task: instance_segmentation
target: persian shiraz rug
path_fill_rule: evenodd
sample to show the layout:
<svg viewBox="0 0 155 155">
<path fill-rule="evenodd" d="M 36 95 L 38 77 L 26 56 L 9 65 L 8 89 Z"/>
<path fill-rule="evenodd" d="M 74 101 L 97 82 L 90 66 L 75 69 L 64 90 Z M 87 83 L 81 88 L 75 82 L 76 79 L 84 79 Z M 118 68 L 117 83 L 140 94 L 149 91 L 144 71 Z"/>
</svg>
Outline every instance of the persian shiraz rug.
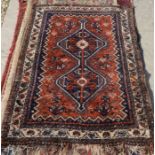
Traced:
<svg viewBox="0 0 155 155">
<path fill-rule="evenodd" d="M 3 86 L 2 97 L 2 117 L 3 121 L 2 130 L 2 153 L 12 155 L 36 155 L 108 155 L 153 155 L 153 121 L 151 99 L 147 82 L 144 65 L 135 22 L 133 2 L 129 0 L 95 0 L 86 0 L 82 1 L 76 0 L 57 0 L 53 1 L 41 0 L 20 1 L 19 17 L 18 20 L 11 52 L 9 56 L 2 82 Z"/>
</svg>

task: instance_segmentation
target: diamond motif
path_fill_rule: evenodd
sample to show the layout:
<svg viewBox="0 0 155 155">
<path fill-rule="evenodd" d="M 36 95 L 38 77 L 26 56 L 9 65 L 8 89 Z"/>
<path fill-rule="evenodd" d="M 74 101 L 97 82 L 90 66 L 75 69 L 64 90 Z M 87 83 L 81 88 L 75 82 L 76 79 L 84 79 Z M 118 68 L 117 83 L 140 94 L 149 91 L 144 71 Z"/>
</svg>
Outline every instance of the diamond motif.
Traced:
<svg viewBox="0 0 155 155">
<path fill-rule="evenodd" d="M 85 110 L 85 103 L 89 101 L 106 83 L 106 78 L 101 75 L 95 71 L 90 67 L 87 64 L 87 62 L 91 56 L 98 52 L 101 49 L 106 47 L 107 43 L 106 41 L 101 39 L 86 29 L 85 24 L 88 22 L 84 19 L 81 20 L 81 25 L 80 29 L 71 35 L 65 38 L 58 42 L 58 46 L 63 49 L 64 52 L 69 54 L 77 60 L 78 62 L 77 66 L 74 67 L 70 72 L 66 73 L 57 79 L 57 84 L 60 88 L 64 90 L 64 92 L 70 96 L 78 105 L 78 110 L 81 111 Z"/>
<path fill-rule="evenodd" d="M 90 56 L 98 51 L 102 48 L 106 47 L 107 46 L 107 42 L 106 41 L 99 38 L 90 32 L 86 29 L 80 29 L 80 30 L 65 38 L 58 42 L 58 46 L 64 50 L 66 52 L 70 54 L 74 57 L 80 58 L 82 57 L 81 53 L 83 49 L 84 51 L 84 55 L 82 55 L 86 58 L 90 57 Z M 80 44 L 81 42 L 83 45 L 82 47 Z"/>
</svg>

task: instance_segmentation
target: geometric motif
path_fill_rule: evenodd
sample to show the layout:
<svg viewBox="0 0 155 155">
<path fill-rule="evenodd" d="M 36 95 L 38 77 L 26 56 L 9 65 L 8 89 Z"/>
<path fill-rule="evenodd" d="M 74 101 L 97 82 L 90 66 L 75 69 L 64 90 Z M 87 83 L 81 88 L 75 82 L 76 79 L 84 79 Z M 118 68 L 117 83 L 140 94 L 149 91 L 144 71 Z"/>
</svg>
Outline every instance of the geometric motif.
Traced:
<svg viewBox="0 0 155 155">
<path fill-rule="evenodd" d="M 88 62 L 90 57 L 96 54 L 101 48 L 105 48 L 107 46 L 107 42 L 99 38 L 93 34 L 85 28 L 85 24 L 87 23 L 87 20 L 83 19 L 82 18 L 80 22 L 81 24 L 81 28 L 76 32 L 72 34 L 59 42 L 58 41 L 58 46 L 62 48 L 65 52 L 70 54 L 77 62 L 78 60 L 77 65 L 68 72 L 63 75 L 57 79 L 57 83 L 68 95 L 73 97 L 74 99 L 78 104 L 78 110 L 82 111 L 85 110 L 84 104 L 89 101 L 90 98 L 97 93 L 98 90 L 106 84 L 106 79 L 100 74 L 87 65 L 87 61 Z"/>
<path fill-rule="evenodd" d="M 38 121 L 42 121 L 55 122 L 59 119 L 63 122 L 74 123 L 78 124 L 78 120 L 84 123 L 95 123 L 96 119 L 103 124 L 108 124 L 111 126 L 110 122 L 116 123 L 118 119 L 132 125 L 132 121 L 131 119 L 132 115 L 128 108 L 130 103 L 125 103 L 124 97 L 118 97 L 122 92 L 119 82 L 120 80 L 119 74 L 122 74 L 120 70 L 116 70 L 122 67 L 117 64 L 122 62 L 116 59 L 117 48 L 115 50 L 116 45 L 111 48 L 108 44 L 115 44 L 113 35 L 110 41 L 111 32 L 115 33 L 116 26 L 111 21 L 116 22 L 112 15 L 102 15 L 101 19 L 106 21 L 103 24 L 103 31 L 99 22 L 95 22 L 96 18 L 93 16 L 90 17 L 86 15 L 82 17 L 78 16 L 67 16 L 62 19 L 62 15 L 54 15 L 49 12 L 47 12 L 48 19 L 47 26 L 43 34 L 47 34 L 40 44 L 42 48 L 38 57 L 39 64 L 35 68 L 33 77 L 37 78 L 33 89 L 29 91 L 32 96 L 32 100 L 28 98 L 28 104 L 30 104 L 30 114 L 26 114 L 27 118 L 25 122 Z M 57 36 L 53 38 L 55 34 L 59 33 L 60 30 L 53 30 L 56 25 L 62 28 L 61 36 L 64 36 L 60 39 L 57 39 Z M 113 87 L 113 96 L 107 92 Z M 109 75 L 111 75 L 114 74 L 116 79 L 110 79 Z M 100 66 L 96 67 L 91 65 L 95 62 Z M 106 27 L 109 27 L 109 34 L 105 31 Z M 97 33 L 102 33 L 100 37 L 95 34 Z M 56 53 L 50 48 L 54 47 Z M 108 74 L 105 69 L 110 69 Z M 102 70 L 99 70 L 100 67 L 104 68 Z M 119 50 L 117 55 L 120 55 Z M 118 84 L 116 80 L 118 77 Z M 63 27 L 61 23 L 65 25 Z M 121 86 L 123 88 L 122 83 Z"/>
<path fill-rule="evenodd" d="M 33 144 L 51 144 L 54 142 L 73 142 L 96 143 L 104 143 L 114 145 L 119 142 L 134 144 L 150 144 L 152 133 L 151 129 L 152 119 L 150 110 L 149 95 L 146 88 L 141 60 L 141 55 L 138 49 L 134 25 L 132 22 L 134 18 L 132 10 L 115 6 L 95 7 L 72 6 L 72 7 L 65 6 L 35 5 L 29 20 L 29 24 L 25 25 L 22 50 L 20 52 L 20 59 L 18 62 L 11 93 L 6 103 L 8 106 L 3 124 L 2 132 L 3 144 L 25 144 Z"/>
</svg>

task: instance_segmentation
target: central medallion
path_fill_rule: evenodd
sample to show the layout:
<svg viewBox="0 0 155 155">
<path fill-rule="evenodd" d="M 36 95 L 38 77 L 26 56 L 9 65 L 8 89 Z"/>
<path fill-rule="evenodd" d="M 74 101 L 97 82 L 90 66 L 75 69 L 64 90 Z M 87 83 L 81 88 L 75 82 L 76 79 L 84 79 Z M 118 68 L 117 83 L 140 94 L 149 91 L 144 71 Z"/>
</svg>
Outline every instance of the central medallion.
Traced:
<svg viewBox="0 0 155 155">
<path fill-rule="evenodd" d="M 71 55 L 76 61 L 77 59 L 77 65 L 68 72 L 64 74 L 57 79 L 56 84 L 69 96 L 77 103 L 77 109 L 81 112 L 85 110 L 85 105 L 102 87 L 106 84 L 106 80 L 105 77 L 91 68 L 87 63 L 91 57 L 92 56 L 98 52 L 98 51 L 107 46 L 107 42 L 105 40 L 101 39 L 87 29 L 86 26 L 87 21 L 86 19 L 82 19 L 81 21 L 80 19 L 81 27 L 77 31 L 61 40 L 57 44 L 65 53 Z"/>
</svg>

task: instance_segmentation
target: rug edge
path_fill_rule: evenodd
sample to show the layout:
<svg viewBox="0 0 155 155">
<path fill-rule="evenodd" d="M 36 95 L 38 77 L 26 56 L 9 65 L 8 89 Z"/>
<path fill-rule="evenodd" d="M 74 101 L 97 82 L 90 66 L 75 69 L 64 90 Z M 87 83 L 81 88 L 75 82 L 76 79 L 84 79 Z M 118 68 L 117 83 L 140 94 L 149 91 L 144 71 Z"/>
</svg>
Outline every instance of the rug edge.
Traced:
<svg viewBox="0 0 155 155">
<path fill-rule="evenodd" d="M 5 65 L 5 66 L 2 76 L 1 85 L 1 89 L 3 93 L 3 91 L 4 87 L 8 72 L 9 67 L 10 65 L 11 59 L 13 55 L 13 53 L 15 49 L 17 39 L 20 31 L 20 27 L 22 23 L 24 16 L 24 15 L 26 8 L 26 3 L 24 3 L 20 0 L 17 2 L 19 3 L 18 14 L 18 15 L 15 28 L 14 33 L 12 39 L 13 37 L 13 39 L 10 50 L 9 50 L 7 58 Z"/>
<path fill-rule="evenodd" d="M 24 7 L 20 7 L 18 16 L 15 31 L 11 48 L 10 47 L 10 52 L 8 56 L 7 61 L 2 78 L 1 85 L 2 94 L 2 98 L 1 102 L 3 103 L 1 107 L 1 119 L 2 125 L 4 120 L 4 119 L 8 104 L 7 106 L 7 104 L 8 98 L 10 94 L 11 89 L 14 79 L 14 75 L 16 71 L 17 65 L 18 56 L 19 56 L 22 43 L 20 43 L 24 40 L 22 39 L 24 36 L 24 32 L 26 25 L 26 21 L 28 21 L 29 17 L 29 13 L 31 12 L 32 8 L 30 8 L 34 5 L 31 5 L 32 1 L 30 0 L 26 5 L 26 7 L 24 3 Z M 23 6 L 22 4 L 23 0 L 19 0 L 19 5 L 22 6 Z M 20 19 L 21 16 L 19 15 L 22 15 L 22 19 Z M 21 8 L 22 10 L 22 11 L 20 10 Z"/>
</svg>

